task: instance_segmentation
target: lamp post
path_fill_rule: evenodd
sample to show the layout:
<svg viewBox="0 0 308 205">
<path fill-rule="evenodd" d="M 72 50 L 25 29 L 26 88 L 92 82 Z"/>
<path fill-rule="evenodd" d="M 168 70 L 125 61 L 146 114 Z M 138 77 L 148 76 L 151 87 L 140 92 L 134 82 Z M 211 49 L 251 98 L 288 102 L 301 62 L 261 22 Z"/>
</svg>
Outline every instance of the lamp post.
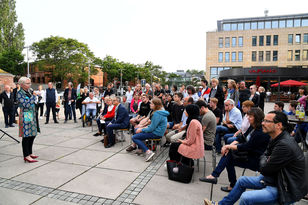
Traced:
<svg viewBox="0 0 308 205">
<path fill-rule="evenodd" d="M 137 75 L 137 84 L 139 81 L 139 75 L 140 71 L 136 71 Z"/>
<path fill-rule="evenodd" d="M 90 71 L 91 73 L 90 68 L 90 62 L 88 65 L 88 85 L 90 91 Z"/>
<path fill-rule="evenodd" d="M 122 74 L 123 76 L 122 71 L 124 69 L 120 68 L 121 73 L 120 76 L 120 89 L 121 97 L 123 94 L 123 92 L 122 87 L 123 89 L 122 84 Z"/>
</svg>

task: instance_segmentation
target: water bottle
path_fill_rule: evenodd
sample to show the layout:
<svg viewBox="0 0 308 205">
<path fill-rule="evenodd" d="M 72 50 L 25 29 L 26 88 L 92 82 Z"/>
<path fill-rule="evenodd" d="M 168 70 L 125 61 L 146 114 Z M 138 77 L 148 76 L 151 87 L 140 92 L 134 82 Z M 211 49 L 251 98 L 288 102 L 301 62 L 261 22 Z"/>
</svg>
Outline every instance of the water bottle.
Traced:
<svg viewBox="0 0 308 205">
<path fill-rule="evenodd" d="M 299 115 L 299 120 L 304 120 L 305 116 L 305 112 L 304 107 L 305 106 L 301 105 Z"/>
<path fill-rule="evenodd" d="M 298 118 L 299 118 L 300 108 L 300 104 L 299 102 L 296 108 L 296 113 L 295 117 Z"/>
</svg>

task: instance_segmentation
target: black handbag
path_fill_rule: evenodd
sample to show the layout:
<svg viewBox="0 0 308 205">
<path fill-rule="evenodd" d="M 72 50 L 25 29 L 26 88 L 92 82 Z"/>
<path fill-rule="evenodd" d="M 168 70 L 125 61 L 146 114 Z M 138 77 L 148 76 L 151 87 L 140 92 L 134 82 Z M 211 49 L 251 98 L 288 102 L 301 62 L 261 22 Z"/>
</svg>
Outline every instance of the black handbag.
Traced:
<svg viewBox="0 0 308 205">
<path fill-rule="evenodd" d="M 191 166 L 186 165 L 180 162 L 177 162 L 173 160 L 169 160 L 165 163 L 167 163 L 168 176 L 169 180 L 171 180 L 186 183 L 190 183 L 191 181 L 194 170 L 195 169 Z"/>
<path fill-rule="evenodd" d="M 246 151 L 240 151 L 234 150 L 230 150 L 233 158 L 235 160 L 242 161 L 246 162 L 244 161 L 248 161 L 248 152 Z"/>
</svg>

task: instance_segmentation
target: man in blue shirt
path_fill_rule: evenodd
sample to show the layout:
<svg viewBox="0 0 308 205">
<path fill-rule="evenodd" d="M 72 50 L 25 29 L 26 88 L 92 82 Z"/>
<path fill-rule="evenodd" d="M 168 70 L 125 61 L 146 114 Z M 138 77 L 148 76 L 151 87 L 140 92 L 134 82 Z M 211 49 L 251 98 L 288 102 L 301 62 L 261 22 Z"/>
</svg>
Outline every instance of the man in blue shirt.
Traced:
<svg viewBox="0 0 308 205">
<path fill-rule="evenodd" d="M 284 103 L 280 101 L 276 101 L 278 102 L 275 102 L 274 109 L 275 111 L 279 111 L 284 113 L 284 114 L 288 115 L 288 112 L 284 110 Z"/>
<path fill-rule="evenodd" d="M 223 125 L 218 125 L 216 129 L 216 133 L 215 142 L 216 152 L 219 153 L 221 152 L 222 145 L 221 144 L 221 137 L 228 133 L 234 133 L 241 128 L 242 120 L 242 116 L 240 110 L 237 108 L 236 107 L 233 100 L 232 99 L 228 99 L 224 101 L 224 108 L 225 112 L 223 120 Z"/>
</svg>

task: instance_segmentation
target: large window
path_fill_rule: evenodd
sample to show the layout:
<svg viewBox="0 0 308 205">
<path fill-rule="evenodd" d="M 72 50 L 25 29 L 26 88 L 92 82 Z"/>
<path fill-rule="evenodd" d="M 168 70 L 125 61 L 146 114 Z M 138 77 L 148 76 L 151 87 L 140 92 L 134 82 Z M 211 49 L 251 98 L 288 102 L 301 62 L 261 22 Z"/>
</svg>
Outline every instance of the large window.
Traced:
<svg viewBox="0 0 308 205">
<path fill-rule="evenodd" d="M 280 20 L 279 23 L 279 28 L 285 28 L 286 24 L 286 21 L 284 20 Z"/>
<path fill-rule="evenodd" d="M 232 57 L 232 62 L 236 62 L 236 52 L 232 52 L 232 56 L 231 59 Z"/>
<path fill-rule="evenodd" d="M 274 35 L 273 44 L 274 45 L 278 45 L 278 35 Z"/>
<path fill-rule="evenodd" d="M 225 52 L 225 62 L 230 62 L 230 53 L 229 52 Z"/>
<path fill-rule="evenodd" d="M 288 34 L 288 44 L 293 44 L 293 34 Z"/>
<path fill-rule="evenodd" d="M 250 22 L 246 23 L 244 25 L 244 30 L 250 30 Z"/>
<path fill-rule="evenodd" d="M 270 46 L 271 44 L 271 35 L 267 35 L 266 38 L 266 46 Z"/>
<path fill-rule="evenodd" d="M 308 50 L 306 49 L 307 50 L 303 50 L 303 55 L 302 60 L 308 60 Z"/>
<path fill-rule="evenodd" d="M 272 28 L 278 28 L 279 26 L 279 25 L 278 21 L 272 21 Z"/>
<path fill-rule="evenodd" d="M 278 61 L 278 51 L 273 51 L 273 61 Z"/>
<path fill-rule="evenodd" d="M 231 38 L 227 37 L 225 39 L 225 47 L 228 48 L 230 47 L 230 39 Z"/>
<path fill-rule="evenodd" d="M 264 46 L 264 36 L 259 36 L 259 46 Z"/>
<path fill-rule="evenodd" d="M 302 19 L 302 26 L 308 26 L 308 19 Z"/>
<path fill-rule="evenodd" d="M 231 27 L 230 29 L 231 25 L 229 24 L 223 24 L 223 30 L 226 31 L 230 31 Z"/>
<path fill-rule="evenodd" d="M 294 27 L 300 27 L 301 25 L 301 20 L 299 19 L 294 19 Z"/>
<path fill-rule="evenodd" d="M 271 51 L 266 51 L 266 61 L 271 61 Z"/>
<path fill-rule="evenodd" d="M 243 37 L 239 36 L 241 37 L 238 37 L 238 46 L 241 47 L 243 46 Z"/>
<path fill-rule="evenodd" d="M 295 54 L 294 57 L 295 61 L 300 61 L 300 50 L 295 50 Z"/>
<path fill-rule="evenodd" d="M 287 20 L 287 26 L 288 28 L 293 27 L 293 19 L 289 19 L 291 20 Z"/>
<path fill-rule="evenodd" d="M 238 26 L 238 30 L 243 30 L 244 26 L 244 24 L 243 23 L 239 23 Z"/>
<path fill-rule="evenodd" d="M 231 30 L 233 31 L 237 30 L 237 25 L 238 24 L 234 23 L 232 24 L 231 25 Z"/>
<path fill-rule="evenodd" d="M 238 53 L 238 62 L 242 62 L 243 60 L 243 52 L 241 51 L 239 52 Z"/>
<path fill-rule="evenodd" d="M 236 37 L 232 37 L 232 47 L 236 47 L 237 42 L 237 38 Z"/>
<path fill-rule="evenodd" d="M 221 36 L 219 39 L 219 48 L 223 48 L 223 38 Z"/>
<path fill-rule="evenodd" d="M 264 58 L 264 52 L 263 51 L 259 51 L 259 61 L 262 62 L 263 62 Z"/>
<path fill-rule="evenodd" d="M 223 62 L 223 52 L 219 52 L 218 55 L 218 62 Z"/>
<path fill-rule="evenodd" d="M 218 74 L 217 67 L 211 67 L 210 72 L 210 78 L 212 79 L 213 78 L 217 78 Z"/>
<path fill-rule="evenodd" d="M 290 61 L 293 61 L 293 50 L 288 50 L 288 59 L 286 60 Z"/>
<path fill-rule="evenodd" d="M 296 36 L 295 40 L 296 44 L 300 44 L 301 42 L 301 34 L 296 34 L 295 38 Z"/>
<path fill-rule="evenodd" d="M 252 46 L 256 46 L 257 44 L 257 36 L 252 36 Z"/>
<path fill-rule="evenodd" d="M 256 56 L 257 52 L 256 51 L 252 51 L 252 61 L 256 61 Z"/>
<path fill-rule="evenodd" d="M 263 22 L 258 22 L 258 29 L 264 29 L 264 22 L 262 21 Z"/>
<path fill-rule="evenodd" d="M 306 44 L 308 44 L 308 33 L 304 33 L 303 43 Z"/>
<path fill-rule="evenodd" d="M 251 22 L 251 28 L 252 30 L 257 29 L 257 22 Z"/>
<path fill-rule="evenodd" d="M 271 29 L 271 21 L 266 21 L 265 24 L 265 29 Z"/>
</svg>

